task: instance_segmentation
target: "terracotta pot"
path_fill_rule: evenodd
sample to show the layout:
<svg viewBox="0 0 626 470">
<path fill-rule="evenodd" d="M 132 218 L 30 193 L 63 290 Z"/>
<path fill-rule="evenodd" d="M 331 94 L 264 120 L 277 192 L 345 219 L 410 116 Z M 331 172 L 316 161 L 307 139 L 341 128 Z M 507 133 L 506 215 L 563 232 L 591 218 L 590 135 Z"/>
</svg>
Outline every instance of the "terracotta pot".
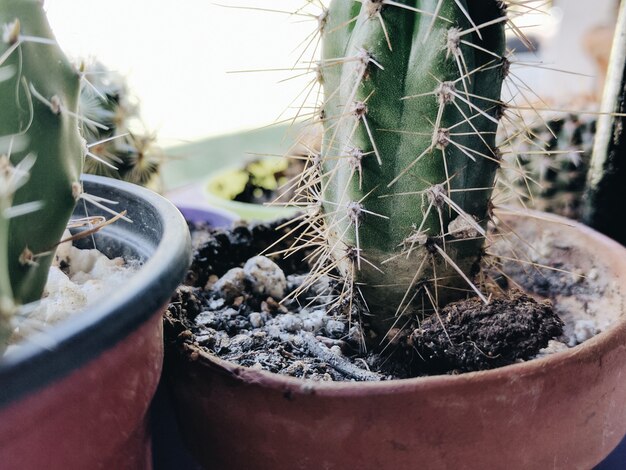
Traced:
<svg viewBox="0 0 626 470">
<path fill-rule="evenodd" d="M 91 194 L 118 201 L 119 207 L 126 208 L 133 223 L 118 222 L 105 228 L 95 236 L 97 247 L 107 255 L 122 255 L 142 260 L 144 264 L 123 289 L 112 293 L 99 304 L 45 331 L 45 342 L 32 341 L 0 361 L 0 468 L 21 470 L 38 469 L 152 469 L 147 411 L 161 373 L 163 353 L 162 332 L 162 312 L 172 292 L 185 275 L 191 256 L 188 230 L 180 213 L 166 200 L 143 188 L 109 179 L 84 176 L 85 190 Z M 74 216 L 84 216 L 84 206 L 80 203 Z M 101 211 L 89 206 L 89 215 L 102 215 Z"/>
<path fill-rule="evenodd" d="M 590 469 L 609 454 L 626 432 L 626 319 L 623 312 L 626 289 L 626 249 L 590 229 L 553 216 L 525 217 L 519 226 L 536 232 L 540 239 L 549 230 L 556 239 L 568 239 L 572 249 L 559 251 L 559 256 L 577 252 L 590 265 L 612 277 L 612 289 L 605 289 L 603 301 L 612 302 L 613 327 L 575 347 L 543 358 L 483 372 L 372 383 L 324 383 L 304 381 L 234 365 L 207 354 L 187 340 L 169 344 L 166 363 L 181 430 L 190 450 L 206 468 L 215 469 L 445 469 L 505 469 L 509 470 L 556 469 Z"/>
</svg>

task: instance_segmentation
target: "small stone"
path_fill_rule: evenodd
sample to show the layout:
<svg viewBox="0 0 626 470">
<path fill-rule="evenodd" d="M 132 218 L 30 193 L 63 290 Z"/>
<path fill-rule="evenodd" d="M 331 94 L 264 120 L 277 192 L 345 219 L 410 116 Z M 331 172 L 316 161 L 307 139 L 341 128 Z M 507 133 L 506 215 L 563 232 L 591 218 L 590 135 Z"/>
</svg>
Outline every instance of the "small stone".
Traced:
<svg viewBox="0 0 626 470">
<path fill-rule="evenodd" d="M 324 310 L 316 310 L 311 312 L 302 312 L 303 320 L 303 329 L 309 332 L 316 333 L 320 331 L 324 326 L 324 318 L 326 314 Z"/>
<path fill-rule="evenodd" d="M 229 335 L 223 332 L 219 331 L 217 333 L 215 347 L 214 345 L 215 350 L 219 352 L 220 350 L 224 349 L 228 349 L 230 345 L 230 340 Z"/>
<path fill-rule="evenodd" d="M 576 322 L 574 329 L 574 338 L 571 338 L 570 342 L 570 346 L 573 340 L 575 341 L 574 345 L 582 343 L 596 335 L 598 331 L 596 323 L 594 320 L 580 320 Z"/>
<path fill-rule="evenodd" d="M 208 333 L 206 334 L 198 334 L 195 336 L 195 340 L 197 344 L 211 347 L 214 343 L 215 337 L 214 333 Z"/>
<path fill-rule="evenodd" d="M 265 301 L 264 303 L 265 303 L 268 309 L 269 313 L 274 313 L 278 311 L 281 311 L 282 313 L 286 313 L 289 311 L 279 303 L 272 297 L 268 297 Z"/>
<path fill-rule="evenodd" d="M 333 354 L 340 356 L 342 355 L 342 350 L 340 346 L 336 345 L 335 345 L 331 347 L 330 350 Z"/>
<path fill-rule="evenodd" d="M 261 313 L 257 312 L 252 312 L 249 316 L 249 321 L 252 327 L 255 328 L 259 328 L 263 326 L 264 322 Z"/>
<path fill-rule="evenodd" d="M 238 310 L 237 310 L 233 308 L 228 308 L 221 312 L 221 313 L 224 317 L 232 319 L 236 318 L 239 314 Z"/>
<path fill-rule="evenodd" d="M 229 302 L 240 296 L 244 293 L 246 286 L 246 272 L 241 268 L 233 268 L 226 272 L 214 285 L 212 289 L 228 302 Z"/>
<path fill-rule="evenodd" d="M 251 335 L 258 343 L 258 341 L 262 341 L 266 339 L 268 335 L 267 332 L 263 331 L 254 331 L 250 333 L 252 334 Z"/>
<path fill-rule="evenodd" d="M 291 314 L 286 314 L 281 316 L 279 320 L 280 325 L 284 330 L 288 332 L 293 333 L 300 331 L 303 327 L 303 323 L 301 318 L 295 315 Z"/>
<path fill-rule="evenodd" d="M 214 299 L 209 301 L 208 307 L 212 310 L 216 310 L 224 306 L 225 302 L 223 298 L 218 298 L 220 299 Z"/>
<path fill-rule="evenodd" d="M 267 334 L 269 338 L 274 339 L 280 339 L 283 332 L 281 331 L 281 327 L 278 325 L 271 325 L 271 324 L 267 326 Z"/>
<path fill-rule="evenodd" d="M 204 289 L 208 291 L 213 290 L 214 288 L 215 283 L 219 280 L 219 277 L 217 275 L 213 274 L 212 273 L 209 277 Z"/>
<path fill-rule="evenodd" d="M 244 266 L 243 270 L 252 283 L 252 289 L 255 294 L 264 296 L 268 295 L 277 300 L 281 300 L 284 297 L 287 286 L 287 282 L 284 273 L 279 266 L 268 258 L 263 256 L 257 256 L 248 260 Z"/>
<path fill-rule="evenodd" d="M 205 311 L 200 313 L 196 316 L 194 321 L 196 325 L 201 326 L 216 328 L 218 321 L 215 313 L 210 311 Z"/>
<path fill-rule="evenodd" d="M 238 349 L 242 351 L 247 351 L 251 349 L 253 345 L 253 339 L 249 335 L 243 334 L 239 334 L 230 339 L 229 349 L 233 350 Z"/>
<path fill-rule="evenodd" d="M 232 305 L 235 307 L 240 307 L 243 303 L 245 299 L 245 297 L 243 296 L 238 296 L 233 300 Z"/>
<path fill-rule="evenodd" d="M 330 319 L 326 321 L 325 330 L 328 336 L 336 339 L 340 338 L 344 335 L 345 331 L 345 326 L 343 322 L 336 320 Z"/>
<path fill-rule="evenodd" d="M 540 350 L 537 357 L 541 357 L 545 356 L 562 351 L 568 350 L 569 349 L 568 345 L 559 341 L 553 340 L 549 340 L 547 347 Z"/>
<path fill-rule="evenodd" d="M 306 275 L 301 275 L 291 274 L 286 277 L 287 285 L 287 291 L 290 292 L 294 291 L 298 288 L 306 281 L 307 277 Z"/>
</svg>

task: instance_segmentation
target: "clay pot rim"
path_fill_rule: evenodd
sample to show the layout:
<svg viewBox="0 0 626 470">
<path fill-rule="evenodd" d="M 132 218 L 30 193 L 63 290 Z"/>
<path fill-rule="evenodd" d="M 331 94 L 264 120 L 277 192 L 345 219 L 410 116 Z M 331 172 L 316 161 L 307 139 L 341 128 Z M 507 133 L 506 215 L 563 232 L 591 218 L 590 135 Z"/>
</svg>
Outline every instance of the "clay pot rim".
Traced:
<svg viewBox="0 0 626 470">
<path fill-rule="evenodd" d="M 458 387 L 463 384 L 479 382 L 487 383 L 500 382 L 504 385 L 517 377 L 542 374 L 547 369 L 557 368 L 570 361 L 587 362 L 596 362 L 603 352 L 619 347 L 626 347 L 626 314 L 622 312 L 611 328 L 572 348 L 528 361 L 484 371 L 470 372 L 457 375 L 442 375 L 375 382 L 323 382 L 301 379 L 238 365 L 214 356 L 191 343 L 184 343 L 185 353 L 190 359 L 218 372 L 233 376 L 241 382 L 292 394 L 344 397 L 349 396 L 369 396 L 384 395 L 429 389 L 438 389 Z M 604 235 L 582 224 L 563 217 L 536 211 L 504 210 L 499 213 L 505 217 L 514 212 L 516 216 L 527 217 L 565 225 L 575 229 L 596 246 L 611 252 L 611 263 L 623 266 L 622 271 L 626 273 L 626 248 Z"/>
<path fill-rule="evenodd" d="M 141 268 L 129 279 L 124 288 L 114 292 L 92 307 L 45 330 L 45 343 L 30 342 L 25 344 L 18 350 L 5 356 L 0 363 L 0 409 L 83 366 L 128 336 L 147 321 L 166 304 L 177 285 L 183 280 L 191 260 L 191 243 L 187 224 L 178 210 L 168 201 L 156 193 L 140 186 L 109 178 L 82 174 L 81 179 L 88 191 L 117 201 L 128 210 L 128 216 L 133 219 L 133 223 L 118 222 L 107 227 L 94 236 L 100 243 L 99 248 L 105 251 L 111 249 L 111 254 L 120 255 L 117 249 L 143 260 Z M 108 215 L 90 206 L 90 214 L 95 215 Z M 75 214 L 80 216 L 84 210 L 81 203 L 75 210 Z"/>
</svg>

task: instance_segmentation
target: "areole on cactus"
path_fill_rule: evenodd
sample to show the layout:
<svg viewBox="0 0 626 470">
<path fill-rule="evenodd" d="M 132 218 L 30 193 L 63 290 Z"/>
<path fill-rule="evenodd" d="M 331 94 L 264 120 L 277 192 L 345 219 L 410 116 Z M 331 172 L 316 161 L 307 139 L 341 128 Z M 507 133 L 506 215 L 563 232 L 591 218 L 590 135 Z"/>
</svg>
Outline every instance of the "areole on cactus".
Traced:
<svg viewBox="0 0 626 470">
<path fill-rule="evenodd" d="M 0 271 L 2 278 L 0 285 L 0 336 L 6 336 L 11 310 L 40 298 L 55 250 L 82 190 L 79 179 L 86 150 L 80 133 L 77 108 L 80 88 L 80 76 L 71 65 L 57 44 L 51 31 L 41 2 L 37 0 L 1 0 L 0 5 L 0 24 L 4 28 L 0 43 L 0 67 L 2 78 L 0 82 L 0 170 L 3 186 L 0 192 Z"/>
<path fill-rule="evenodd" d="M 503 1 L 430 0 L 403 2 L 380 0 L 333 0 L 319 19 L 323 48 L 318 74 L 324 90 L 323 104 L 319 112 L 324 128 L 323 147 L 310 172 L 304 191 L 319 197 L 314 206 L 312 239 L 322 239 L 316 268 L 327 273 L 333 266 L 346 278 L 350 297 L 356 289 L 369 308 L 374 329 L 383 334 L 403 313 L 430 312 L 471 292 L 488 301 L 473 280 L 479 269 L 491 206 L 491 194 L 501 155 L 495 143 L 497 125 L 504 109 L 499 96 L 509 65 L 505 52 L 506 5 Z"/>
</svg>

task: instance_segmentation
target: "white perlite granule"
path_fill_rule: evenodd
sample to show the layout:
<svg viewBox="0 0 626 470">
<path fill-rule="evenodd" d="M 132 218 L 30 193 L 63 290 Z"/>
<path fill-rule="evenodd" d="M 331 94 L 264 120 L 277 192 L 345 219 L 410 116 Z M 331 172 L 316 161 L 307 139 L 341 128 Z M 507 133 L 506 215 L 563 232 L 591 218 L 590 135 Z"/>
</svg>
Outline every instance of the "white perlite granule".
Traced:
<svg viewBox="0 0 626 470">
<path fill-rule="evenodd" d="M 29 309 L 27 317 L 17 320 L 17 325 L 9 342 L 8 354 L 13 349 L 20 346 L 17 344 L 34 334 L 42 331 L 48 326 L 58 323 L 98 303 L 104 296 L 120 289 L 137 269 L 139 263 L 127 263 L 121 258 L 109 259 L 97 250 L 93 249 L 79 249 L 72 246 L 71 241 L 59 245 L 52 267 L 50 269 L 48 280 L 41 300 L 35 304 L 34 309 Z M 70 237 L 67 232 L 63 238 Z"/>
</svg>

